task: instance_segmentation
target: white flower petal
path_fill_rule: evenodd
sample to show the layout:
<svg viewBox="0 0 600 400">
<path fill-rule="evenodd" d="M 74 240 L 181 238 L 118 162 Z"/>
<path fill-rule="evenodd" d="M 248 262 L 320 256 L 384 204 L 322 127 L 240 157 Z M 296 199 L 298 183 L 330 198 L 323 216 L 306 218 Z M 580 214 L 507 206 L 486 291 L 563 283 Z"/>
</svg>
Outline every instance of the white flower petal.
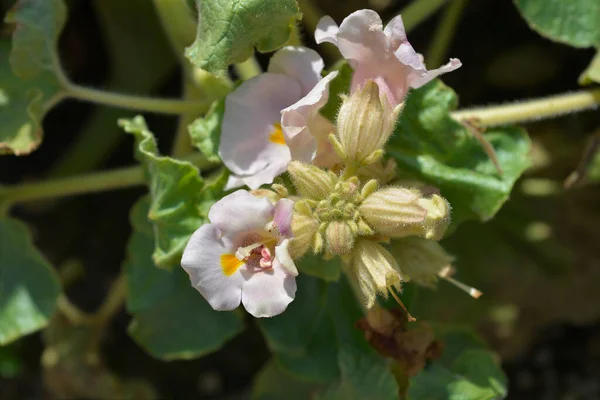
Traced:
<svg viewBox="0 0 600 400">
<path fill-rule="evenodd" d="M 329 16 L 323 16 L 319 21 L 316 28 L 315 35 L 315 40 L 317 44 L 328 42 L 338 46 L 337 35 L 339 28 L 333 19 Z"/>
<path fill-rule="evenodd" d="M 242 290 L 242 303 L 247 311 L 256 318 L 267 317 L 271 317 L 282 313 L 293 300 L 296 292 L 296 286 L 295 277 L 287 273 L 283 267 L 275 259 L 272 269 L 252 274 L 244 284 Z"/>
<path fill-rule="evenodd" d="M 275 248 L 275 252 L 276 258 L 283 268 L 290 274 L 294 276 L 298 276 L 298 271 L 296 267 L 294 262 L 289 253 L 289 245 L 290 241 L 289 239 L 285 239 Z"/>
<path fill-rule="evenodd" d="M 225 254 L 232 254 L 235 250 L 233 244 L 225 237 L 221 237 L 221 232 L 214 224 L 204 224 L 193 234 L 184 251 L 181 263 L 184 270 L 188 273 L 193 287 L 198 290 L 214 309 L 219 311 L 232 310 L 238 307 L 242 298 L 242 287 L 245 281 L 241 271 L 245 267 L 241 265 L 232 275 L 227 276 L 221 263 L 221 257 Z"/>
<path fill-rule="evenodd" d="M 273 219 L 274 211 L 274 207 L 268 199 L 264 198 L 258 198 L 244 190 L 239 190 L 224 197 L 213 205 L 210 210 L 208 215 L 210 222 L 220 229 L 224 235 L 231 236 L 252 230 L 261 230 Z"/>
<path fill-rule="evenodd" d="M 313 126 L 317 127 L 321 126 L 320 121 L 323 117 L 320 116 L 319 111 L 327 102 L 329 97 L 329 86 L 331 81 L 338 75 L 338 71 L 333 71 L 321 80 L 317 84 L 308 94 L 292 105 L 281 111 L 281 124 L 284 135 L 290 149 L 292 159 L 310 163 L 316 154 L 317 146 L 316 136 L 319 133 L 310 131 Z"/>
<path fill-rule="evenodd" d="M 284 170 L 289 160 L 289 151 L 286 145 L 273 140 L 276 126 L 281 120 L 280 111 L 301 98 L 301 86 L 295 78 L 279 74 L 264 73 L 243 83 L 227 96 L 220 140 L 219 153 L 224 163 L 235 175 L 244 176 L 250 176 L 270 168 L 273 164 L 276 170 Z"/>
<path fill-rule="evenodd" d="M 306 94 L 318 83 L 321 78 L 321 72 L 324 67 L 324 62 L 318 53 L 311 49 L 304 47 L 297 47 L 287 46 L 276 52 L 269 61 L 268 73 L 277 73 L 296 78 L 300 83 L 302 87 L 302 95 Z"/>
<path fill-rule="evenodd" d="M 423 56 L 417 53 L 409 42 L 404 42 L 399 45 L 394 52 L 395 56 L 400 63 L 418 71 L 426 71 L 426 68 L 423 62 Z"/>
<path fill-rule="evenodd" d="M 339 49 L 344 58 L 354 60 L 358 62 L 376 62 L 377 59 L 382 59 L 388 57 L 387 52 L 389 48 L 388 39 L 384 33 L 381 19 L 375 11 L 366 9 L 357 11 L 346 17 L 340 26 L 337 36 Z"/>
<path fill-rule="evenodd" d="M 398 15 L 388 22 L 384 30 L 385 35 L 394 43 L 399 43 L 407 41 L 407 37 L 404 26 L 402 18 L 400 15 Z"/>
<path fill-rule="evenodd" d="M 225 192 L 226 191 L 241 187 L 245 185 L 244 178 L 240 176 L 231 174 L 228 178 L 228 180 L 224 188 Z"/>
<path fill-rule="evenodd" d="M 424 85 L 439 76 L 445 73 L 453 71 L 457 69 L 463 65 L 458 59 L 452 58 L 449 63 L 446 64 L 437 69 L 427 71 L 421 74 L 421 76 L 417 77 L 409 76 L 409 83 L 410 87 L 414 88 L 418 88 Z"/>
</svg>

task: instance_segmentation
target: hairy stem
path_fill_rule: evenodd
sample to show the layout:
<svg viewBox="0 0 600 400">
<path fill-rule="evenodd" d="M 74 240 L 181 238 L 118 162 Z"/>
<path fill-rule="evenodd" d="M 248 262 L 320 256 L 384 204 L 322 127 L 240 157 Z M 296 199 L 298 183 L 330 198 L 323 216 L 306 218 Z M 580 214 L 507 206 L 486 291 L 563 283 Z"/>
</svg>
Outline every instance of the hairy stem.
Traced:
<svg viewBox="0 0 600 400">
<path fill-rule="evenodd" d="M 451 44 L 457 28 L 460 18 L 468 0 L 452 0 L 448 5 L 444 11 L 441 22 L 436 29 L 432 42 L 427 52 L 427 65 L 432 68 L 437 68 L 443 63 L 447 55 L 447 51 Z"/>
<path fill-rule="evenodd" d="M 258 62 L 254 56 L 253 56 L 241 63 L 234 64 L 234 69 L 239 76 L 243 80 L 247 80 L 252 78 L 262 73 L 262 69 Z"/>
<path fill-rule="evenodd" d="M 555 117 L 570 113 L 598 107 L 600 103 L 600 88 L 595 88 L 576 92 L 551 96 L 539 99 L 528 100 L 516 103 L 460 110 L 451 113 L 452 117 L 459 121 L 469 121 L 475 125 L 480 126 L 495 126 L 536 120 Z"/>
<path fill-rule="evenodd" d="M 0 208 L 8 209 L 16 203 L 77 195 L 144 185 L 144 170 L 142 166 L 132 166 L 113 170 L 98 172 L 65 178 L 53 179 L 40 182 L 19 184 L 11 186 L 3 186 L 0 192 Z M 202 168 L 214 165 L 205 161 L 203 154 L 195 153 L 184 159 Z"/>
<path fill-rule="evenodd" d="M 127 285 L 124 273 L 122 271 L 112 284 L 109 291 L 100 307 L 93 316 L 94 322 L 100 325 L 106 324 L 121 308 L 125 302 Z"/>
<path fill-rule="evenodd" d="M 191 100 L 169 99 L 156 98 L 123 94 L 85 87 L 70 83 L 66 88 L 67 96 L 109 106 L 138 110 L 143 112 L 147 112 L 171 114 L 179 114 L 191 112 L 205 113 L 210 106 L 210 102 L 205 100 Z"/>
</svg>

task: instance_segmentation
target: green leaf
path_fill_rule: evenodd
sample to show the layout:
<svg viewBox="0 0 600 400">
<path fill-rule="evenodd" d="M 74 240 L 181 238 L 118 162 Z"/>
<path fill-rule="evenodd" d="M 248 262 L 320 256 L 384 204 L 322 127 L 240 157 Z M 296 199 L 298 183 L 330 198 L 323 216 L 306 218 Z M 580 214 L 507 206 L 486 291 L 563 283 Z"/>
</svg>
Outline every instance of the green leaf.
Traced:
<svg viewBox="0 0 600 400">
<path fill-rule="evenodd" d="M 584 85 L 588 85 L 594 82 L 600 83 L 600 49 L 599 49 L 589 65 L 582 73 L 579 78 L 579 84 Z"/>
<path fill-rule="evenodd" d="M 378 356 L 355 353 L 350 350 L 341 350 L 339 357 L 339 364 L 341 372 L 341 381 L 333 385 L 316 398 L 320 400 L 336 400 L 340 399 L 349 400 L 361 400 L 366 399 L 375 400 L 384 399 L 394 400 L 398 398 L 398 386 L 393 376 L 390 372 L 387 362 Z"/>
<path fill-rule="evenodd" d="M 339 280 L 341 273 L 341 261 L 338 257 L 325 261 L 320 255 L 306 254 L 300 260 L 296 261 L 297 268 L 301 273 L 317 277 L 326 281 L 335 282 Z"/>
<path fill-rule="evenodd" d="M 362 317 L 362 313 L 346 280 L 341 278 L 339 283 L 326 284 L 321 280 L 301 274 L 298 278 L 299 291 L 295 300 L 283 314 L 270 320 L 258 320 L 272 353 L 277 366 L 286 373 L 297 379 L 308 382 L 329 385 L 323 394 L 324 398 L 334 398 L 338 394 L 344 396 L 336 398 L 365 398 L 364 393 L 370 393 L 378 399 L 397 399 L 398 388 L 385 361 L 369 347 L 360 331 L 353 326 L 357 320 Z"/>
<path fill-rule="evenodd" d="M 600 46 L 600 2 L 593 0 L 514 0 L 517 7 L 530 26 L 540 34 L 552 40 L 568 44 L 575 47 L 581 47 Z"/>
<path fill-rule="evenodd" d="M 444 352 L 441 358 L 430 364 L 418 375 L 411 380 L 409 394 L 409 399 L 446 400 L 492 400 L 504 398 L 507 394 L 506 385 L 506 379 L 493 354 L 484 348 L 484 344 L 470 331 L 464 328 L 434 326 L 437 337 L 443 340 L 445 344 Z"/>
<path fill-rule="evenodd" d="M 168 268 L 179 264 L 184 248 L 192 233 L 207 221 L 208 210 L 215 201 L 217 194 L 214 187 L 206 185 L 195 166 L 188 162 L 174 159 L 170 157 L 159 155 L 155 139 L 141 115 L 129 120 L 119 120 L 119 124 L 125 131 L 134 135 L 137 143 L 136 157 L 145 167 L 147 179 L 150 188 L 151 202 L 148 217 L 153 224 L 155 236 L 155 249 L 153 257 L 158 266 Z"/>
<path fill-rule="evenodd" d="M 204 154 L 208 161 L 215 162 L 219 162 L 220 158 L 218 152 L 220 140 L 220 136 L 223 118 L 225 106 L 224 99 L 213 103 L 208 113 L 203 117 L 196 119 L 189 127 L 189 131 L 193 145 L 198 148 L 200 152 Z"/>
<path fill-rule="evenodd" d="M 25 369 L 23 358 L 23 342 L 18 341 L 5 346 L 0 346 L 0 379 L 7 379 L 16 378 L 22 375 Z"/>
<path fill-rule="evenodd" d="M 63 0 L 49 0 L 45 1 L 33 0 L 20 0 L 6 16 L 5 21 L 17 25 L 13 35 L 13 46 L 10 58 L 10 63 L 15 75 L 26 80 L 35 78 L 46 73 L 53 75 L 61 72 L 57 51 L 58 40 L 67 18 L 67 10 Z"/>
<path fill-rule="evenodd" d="M 162 270 L 155 267 L 152 257 L 154 244 L 152 235 L 153 229 L 147 218 L 150 202 L 149 198 L 142 198 L 131 210 L 131 221 L 134 231 L 128 245 L 128 257 L 125 267 L 128 288 L 127 309 L 134 317 L 127 331 L 138 344 L 155 357 L 167 360 L 195 358 L 216 350 L 228 340 L 243 330 L 242 315 L 238 312 L 222 312 L 214 311 L 198 292 L 192 288 L 188 277 L 182 268 L 175 268 L 171 271 Z"/>
<path fill-rule="evenodd" d="M 484 151 L 481 145 L 465 127 L 453 119 L 448 113 L 457 106 L 457 97 L 453 90 L 437 80 L 410 92 L 395 131 L 387 147 L 387 154 L 395 159 L 399 168 L 401 177 L 417 179 L 440 189 L 441 193 L 451 204 L 453 211 L 452 216 L 454 225 L 468 219 L 487 220 L 492 218 L 509 196 L 515 182 L 530 164 L 530 156 L 531 144 L 527 135 L 522 129 L 515 127 L 503 127 L 487 129 L 485 136 L 495 150 L 499 163 L 504 171 L 503 175 L 498 174 L 492 162 Z"/>
<path fill-rule="evenodd" d="M 0 219 L 0 345 L 4 345 L 46 326 L 56 307 L 56 302 L 61 290 L 57 275 L 50 264 L 36 249 L 33 244 L 26 226 L 22 223 L 13 219 Z"/>
<path fill-rule="evenodd" d="M 259 373 L 253 385 L 252 400 L 280 400 L 284 398 L 287 400 L 304 400 L 314 398 L 315 393 L 319 390 L 319 386 L 314 384 L 299 381 L 294 379 L 280 370 L 275 363 L 271 361 L 264 366 Z"/>
<path fill-rule="evenodd" d="M 296 0 L 228 0 L 210 1 L 196 0 L 199 19 L 196 39 L 192 45 L 186 49 L 186 55 L 195 66 L 211 72 L 223 72 L 230 64 L 243 61 L 252 56 L 254 47 L 261 52 L 270 52 L 278 49 L 288 40 L 294 23 L 299 16 L 299 11 Z"/>
<path fill-rule="evenodd" d="M 55 103 L 60 89 L 60 84 L 57 76 L 62 76 L 62 71 L 58 62 L 57 47 L 58 39 L 66 21 L 67 11 L 62 0 L 37 1 L 33 0 L 22 0 L 6 15 L 5 22 L 17 24 L 12 39 L 12 51 L 7 41 L 0 41 L 0 52 L 2 59 L 0 66 L 0 154 L 8 154 L 25 155 L 36 149 L 42 141 L 42 118 Z M 6 56 L 10 50 L 10 57 Z"/>
</svg>

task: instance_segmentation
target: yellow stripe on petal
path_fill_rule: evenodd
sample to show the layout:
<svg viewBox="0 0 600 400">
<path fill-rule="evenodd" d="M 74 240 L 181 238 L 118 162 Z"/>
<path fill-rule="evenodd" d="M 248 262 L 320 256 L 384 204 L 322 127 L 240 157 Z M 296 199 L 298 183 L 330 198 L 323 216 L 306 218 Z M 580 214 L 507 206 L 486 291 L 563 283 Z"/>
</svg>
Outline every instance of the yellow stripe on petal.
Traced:
<svg viewBox="0 0 600 400">
<path fill-rule="evenodd" d="M 225 275 L 230 276 L 235 273 L 240 266 L 245 263 L 237 258 L 236 258 L 234 254 L 223 254 L 220 258 L 221 266 Z"/>
<path fill-rule="evenodd" d="M 269 140 L 274 143 L 279 144 L 285 145 L 286 144 L 284 136 L 283 136 L 281 124 L 277 123 L 273 125 L 273 130 L 270 135 Z"/>
</svg>

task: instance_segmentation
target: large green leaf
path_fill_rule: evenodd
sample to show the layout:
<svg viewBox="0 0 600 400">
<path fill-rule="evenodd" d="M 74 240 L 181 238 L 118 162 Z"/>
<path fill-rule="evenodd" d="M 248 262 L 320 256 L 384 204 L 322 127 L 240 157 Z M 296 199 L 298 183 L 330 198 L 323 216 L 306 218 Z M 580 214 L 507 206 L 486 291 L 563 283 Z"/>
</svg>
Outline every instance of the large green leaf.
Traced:
<svg viewBox="0 0 600 400">
<path fill-rule="evenodd" d="M 319 390 L 319 386 L 317 385 L 296 380 L 283 372 L 275 363 L 271 361 L 262 368 L 254 382 L 252 396 L 252 400 L 279 400 L 283 399 L 290 400 L 305 400 L 314 398 L 315 393 Z"/>
<path fill-rule="evenodd" d="M 396 382 L 390 372 L 389 367 L 385 361 L 375 354 L 369 355 L 363 354 L 359 352 L 354 352 L 350 349 L 345 349 L 340 351 L 339 358 L 339 365 L 341 372 L 341 378 L 340 382 L 334 384 L 323 392 L 317 398 L 321 400 L 336 400 L 340 399 L 349 400 L 358 400 L 369 399 L 373 400 L 384 399 L 397 399 L 399 390 Z"/>
<path fill-rule="evenodd" d="M 29 233 L 25 225 L 15 219 L 0 219 L 0 345 L 4 345 L 44 327 L 54 312 L 57 299 L 60 293 L 60 285 L 56 274 L 52 267 L 34 247 Z"/>
<path fill-rule="evenodd" d="M 600 46 L 600 3 L 596 0 L 514 0 L 517 7 L 532 28 L 542 35 L 551 39 L 577 47 Z"/>
<path fill-rule="evenodd" d="M 43 137 L 41 122 L 45 114 L 56 102 L 60 86 L 56 74 L 62 74 L 57 53 L 57 42 L 66 20 L 66 8 L 62 0 L 21 0 L 6 16 L 6 22 L 16 24 L 12 39 L 12 50 L 7 58 L 10 46 L 7 42 L 0 42 L 0 53 L 2 57 L 0 64 L 0 154 L 13 153 L 19 155 L 28 154 L 39 146 Z"/>
<path fill-rule="evenodd" d="M 435 327 L 437 337 L 444 341 L 445 347 L 442 357 L 429 365 L 422 372 L 412 379 L 409 389 L 409 398 L 416 400 L 424 399 L 433 400 L 492 400 L 504 398 L 507 394 L 506 385 L 506 379 L 493 353 L 485 349 L 483 343 L 470 331 L 463 328 L 447 327 L 441 325 Z"/>
<path fill-rule="evenodd" d="M 132 208 L 131 221 L 134 231 L 128 245 L 128 258 L 125 268 L 128 288 L 127 309 L 134 316 L 128 330 L 136 342 L 155 357 L 167 360 L 198 357 L 217 349 L 243 329 L 241 312 L 215 312 L 196 290 L 192 288 L 188 277 L 182 268 L 175 268 L 169 272 L 155 267 L 152 256 L 154 246 L 152 225 L 147 218 L 150 202 L 149 198 L 143 198 Z"/>
<path fill-rule="evenodd" d="M 196 40 L 191 46 L 186 49 L 186 55 L 195 66 L 213 72 L 223 72 L 229 64 L 244 61 L 252 55 L 254 46 L 259 52 L 268 52 L 276 50 L 288 40 L 292 27 L 299 15 L 299 11 L 296 0 L 221 0 L 211 1 L 195 0 L 198 11 L 198 26 Z"/>
<path fill-rule="evenodd" d="M 329 384 L 322 394 L 322 398 L 330 399 L 337 398 L 365 398 L 365 393 L 371 393 L 372 399 L 397 399 L 398 388 L 385 360 L 380 357 L 368 346 L 361 333 L 354 326 L 357 320 L 362 317 L 362 313 L 346 280 L 342 279 L 337 283 L 326 284 L 316 278 L 301 275 L 298 279 L 299 291 L 295 300 L 281 316 L 259 322 L 276 363 L 281 370 L 299 380 L 319 384 Z"/>
<path fill-rule="evenodd" d="M 341 274 L 342 262 L 340 258 L 336 257 L 330 260 L 324 260 L 321 255 L 316 255 L 308 253 L 295 262 L 300 273 L 318 277 L 326 281 L 330 281 L 335 282 L 339 280 Z"/>
<path fill-rule="evenodd" d="M 530 164 L 530 141 L 524 130 L 516 127 L 489 128 L 486 132 L 485 137 L 495 150 L 503 174 L 499 175 L 490 159 L 484 151 L 482 146 L 466 128 L 451 117 L 449 112 L 457 106 L 457 97 L 453 90 L 437 80 L 410 92 L 395 131 L 387 147 L 387 153 L 397 161 L 400 172 L 400 177 L 417 179 L 440 189 L 442 195 L 449 200 L 453 210 L 452 215 L 454 224 L 470 219 L 487 220 L 491 218 L 508 198 L 515 182 Z"/>
<path fill-rule="evenodd" d="M 119 124 L 127 132 L 135 135 L 137 144 L 136 157 L 145 167 L 147 179 L 150 189 L 151 201 L 150 210 L 148 216 L 154 226 L 155 240 L 154 260 L 159 266 L 168 268 L 179 264 L 181 256 L 189 238 L 194 231 L 207 221 L 208 210 L 222 192 L 222 180 L 216 185 L 208 185 L 201 177 L 197 168 L 189 162 L 179 160 L 169 157 L 159 155 L 155 139 L 141 115 L 129 120 L 119 120 Z"/>
</svg>

